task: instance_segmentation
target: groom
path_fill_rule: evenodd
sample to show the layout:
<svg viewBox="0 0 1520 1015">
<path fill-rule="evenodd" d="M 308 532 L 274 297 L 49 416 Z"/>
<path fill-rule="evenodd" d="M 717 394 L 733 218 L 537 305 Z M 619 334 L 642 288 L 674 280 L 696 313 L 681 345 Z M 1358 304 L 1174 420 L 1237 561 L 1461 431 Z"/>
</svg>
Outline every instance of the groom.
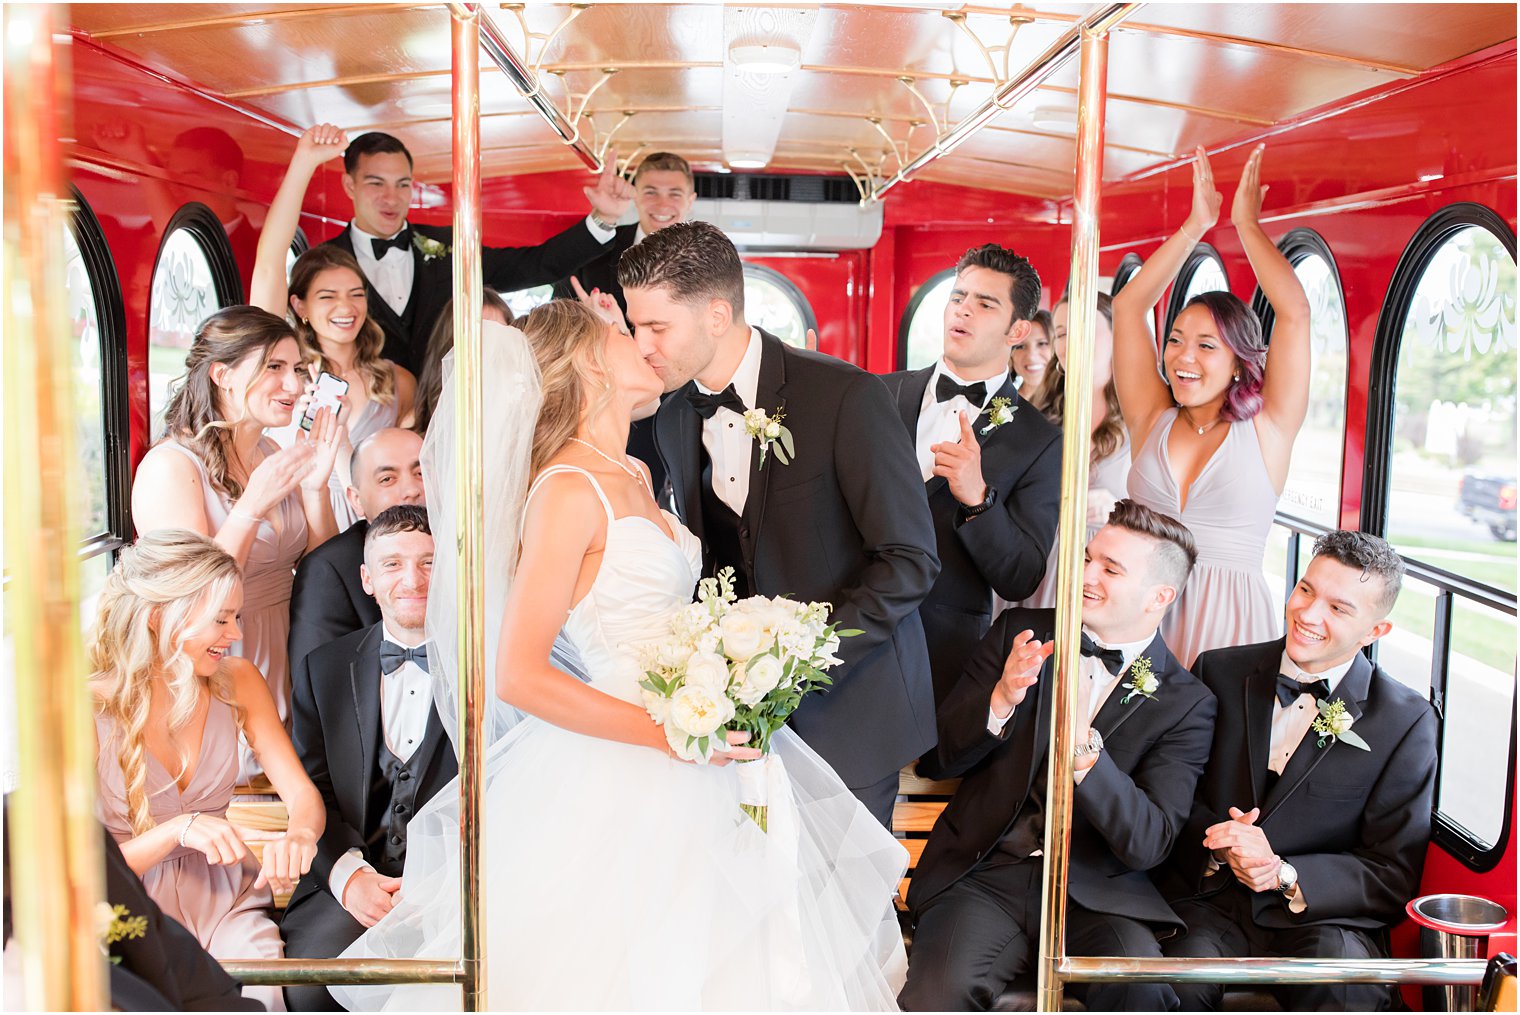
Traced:
<svg viewBox="0 0 1520 1015">
<path fill-rule="evenodd" d="M 655 437 L 681 517 L 704 544 L 706 574 L 732 566 L 739 595 L 780 595 L 833 603 L 832 623 L 864 633 L 844 639 L 829 694 L 806 700 L 791 723 L 880 822 L 889 828 L 900 768 L 935 745 L 933 693 L 924 633 L 917 610 L 939 571 L 933 524 L 911 444 L 882 381 L 841 360 L 792 348 L 745 322 L 742 266 L 734 245 L 708 222 L 669 225 L 624 253 L 618 275 L 641 352 L 675 397 L 668 398 L 656 416 Z M 785 462 L 747 435 L 743 413 L 754 408 L 784 420 L 796 452 Z"/>
</svg>

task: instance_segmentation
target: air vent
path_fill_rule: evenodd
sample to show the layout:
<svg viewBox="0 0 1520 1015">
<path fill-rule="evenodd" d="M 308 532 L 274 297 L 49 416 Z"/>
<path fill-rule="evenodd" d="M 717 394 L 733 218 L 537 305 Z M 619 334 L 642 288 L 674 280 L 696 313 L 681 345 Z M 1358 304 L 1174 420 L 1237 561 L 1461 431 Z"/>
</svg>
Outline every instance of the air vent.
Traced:
<svg viewBox="0 0 1520 1015">
<path fill-rule="evenodd" d="M 699 199 L 786 201 L 816 203 L 857 203 L 860 195 L 849 177 L 805 175 L 697 173 L 695 177 L 696 194 Z"/>
</svg>

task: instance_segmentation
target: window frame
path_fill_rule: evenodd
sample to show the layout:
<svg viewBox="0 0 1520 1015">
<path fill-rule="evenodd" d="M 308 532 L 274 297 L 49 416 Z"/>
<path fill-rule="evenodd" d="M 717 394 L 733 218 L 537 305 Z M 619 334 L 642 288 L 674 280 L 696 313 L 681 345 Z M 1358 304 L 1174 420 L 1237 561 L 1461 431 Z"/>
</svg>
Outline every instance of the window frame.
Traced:
<svg viewBox="0 0 1520 1015">
<path fill-rule="evenodd" d="M 85 535 L 78 552 L 81 562 L 120 548 L 131 538 L 132 528 L 130 509 L 131 470 L 130 465 L 130 421 L 125 309 L 121 285 L 105 234 L 96 214 L 77 188 L 70 184 L 71 209 L 68 226 L 72 232 L 92 288 L 92 295 L 99 329 L 101 374 L 101 424 L 104 428 L 106 481 L 106 529 Z"/>
<path fill-rule="evenodd" d="M 810 304 L 800 287 L 782 272 L 764 265 L 743 261 L 741 267 L 746 278 L 751 276 L 776 285 L 800 313 L 804 326 L 804 337 L 809 330 L 816 335 L 818 328 L 817 318 Z"/>
<path fill-rule="evenodd" d="M 1230 286 L 1230 276 L 1224 260 L 1217 248 L 1205 242 L 1199 242 L 1187 258 L 1173 283 L 1168 303 L 1168 309 L 1162 336 L 1169 334 L 1176 319 L 1186 304 L 1184 297 L 1198 268 L 1205 262 L 1211 260 L 1217 265 L 1225 279 L 1227 292 L 1231 291 Z"/>
<path fill-rule="evenodd" d="M 1114 272 L 1110 296 L 1117 296 L 1124 286 L 1128 284 L 1143 266 L 1144 261 L 1137 252 L 1131 251 L 1124 254 Z"/>
<path fill-rule="evenodd" d="M 912 323 L 925 298 L 941 283 L 956 276 L 957 270 L 952 267 L 935 273 L 921 283 L 914 292 L 902 317 L 899 324 L 895 362 L 897 371 L 909 369 L 907 361 L 909 336 Z"/>
<path fill-rule="evenodd" d="M 1364 477 L 1360 518 L 1362 530 L 1387 535 L 1391 494 L 1393 429 L 1396 409 L 1396 383 L 1404 329 L 1417 289 L 1435 255 L 1453 235 L 1473 226 L 1486 229 L 1516 258 L 1516 236 L 1502 216 L 1484 205 L 1460 201 L 1437 210 L 1420 225 L 1402 253 L 1390 281 L 1377 321 L 1369 375 L 1367 416 L 1364 443 Z M 1501 830 L 1494 845 L 1486 848 L 1466 834 L 1464 827 L 1440 811 L 1439 790 L 1444 760 L 1446 679 L 1448 675 L 1451 601 L 1447 596 L 1444 614 L 1438 599 L 1434 636 L 1449 643 L 1442 659 L 1432 659 L 1431 701 L 1438 717 L 1438 748 L 1437 797 L 1432 816 L 1432 841 L 1477 873 L 1493 870 L 1503 858 L 1512 832 L 1516 769 L 1516 721 L 1512 716 Z M 1513 607 L 1515 596 L 1408 556 L 1405 561 L 1443 585 L 1472 588 L 1482 599 L 1505 600 Z"/>
</svg>

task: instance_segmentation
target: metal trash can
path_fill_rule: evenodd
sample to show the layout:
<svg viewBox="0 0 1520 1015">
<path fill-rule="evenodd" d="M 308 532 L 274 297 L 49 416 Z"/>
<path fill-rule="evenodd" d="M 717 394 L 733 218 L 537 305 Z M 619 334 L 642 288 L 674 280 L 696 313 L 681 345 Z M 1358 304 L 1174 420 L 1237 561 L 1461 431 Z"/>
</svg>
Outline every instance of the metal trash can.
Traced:
<svg viewBox="0 0 1520 1015">
<path fill-rule="evenodd" d="M 1427 958 L 1474 958 L 1485 956 L 1488 935 L 1505 927 L 1508 915 L 1504 907 L 1484 898 L 1458 894 L 1437 894 L 1416 898 L 1407 904 L 1406 912 L 1420 927 L 1421 956 Z M 1469 1012 L 1475 1009 L 1477 990 L 1475 986 L 1427 986 L 1423 988 L 1424 1007 L 1428 1011 Z"/>
</svg>

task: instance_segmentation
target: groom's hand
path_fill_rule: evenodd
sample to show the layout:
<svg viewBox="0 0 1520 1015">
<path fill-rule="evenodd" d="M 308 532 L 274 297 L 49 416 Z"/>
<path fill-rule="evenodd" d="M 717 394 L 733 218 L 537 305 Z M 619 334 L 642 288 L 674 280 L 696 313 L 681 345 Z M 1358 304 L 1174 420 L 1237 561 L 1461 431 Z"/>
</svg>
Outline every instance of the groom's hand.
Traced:
<svg viewBox="0 0 1520 1015">
<path fill-rule="evenodd" d="M 981 446 L 977 441 L 966 413 L 962 411 L 958 414 L 960 423 L 960 437 L 958 442 L 942 442 L 932 445 L 930 450 L 934 457 L 933 475 L 945 477 L 952 495 L 964 506 L 971 507 L 982 503 L 986 498 L 987 489 L 981 466 Z"/>
<path fill-rule="evenodd" d="M 397 893 L 402 885 L 401 879 L 385 877 L 371 870 L 360 869 L 351 876 L 344 888 L 342 906 L 365 928 L 373 927 L 394 907 Z"/>
<path fill-rule="evenodd" d="M 1043 642 L 1034 639 L 1032 630 L 1026 629 L 1015 636 L 1000 678 L 993 690 L 990 705 L 994 714 L 999 717 L 1007 717 L 1025 698 L 1029 688 L 1038 682 L 1040 672 L 1044 662 L 1053 653 L 1054 641 Z"/>
</svg>

